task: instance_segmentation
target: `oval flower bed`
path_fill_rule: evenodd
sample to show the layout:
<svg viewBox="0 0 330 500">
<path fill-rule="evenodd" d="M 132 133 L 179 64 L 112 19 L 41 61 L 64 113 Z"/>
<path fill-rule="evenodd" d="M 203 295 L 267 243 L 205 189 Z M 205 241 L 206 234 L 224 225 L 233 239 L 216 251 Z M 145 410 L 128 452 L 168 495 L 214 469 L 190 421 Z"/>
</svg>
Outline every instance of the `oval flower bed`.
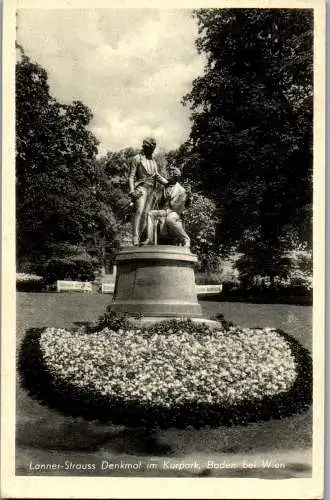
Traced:
<svg viewBox="0 0 330 500">
<path fill-rule="evenodd" d="M 189 321 L 167 321 L 148 327 L 140 328 L 117 321 L 112 325 L 99 329 L 71 331 L 62 329 L 50 328 L 29 331 L 23 343 L 20 355 L 20 368 L 23 384 L 31 393 L 45 404 L 71 415 L 132 426 L 184 427 L 190 425 L 198 428 L 203 425 L 218 426 L 284 417 L 305 410 L 311 402 L 312 376 L 312 366 L 309 354 L 299 343 L 283 332 L 272 328 L 242 328 L 222 322 L 217 329 Z"/>
</svg>

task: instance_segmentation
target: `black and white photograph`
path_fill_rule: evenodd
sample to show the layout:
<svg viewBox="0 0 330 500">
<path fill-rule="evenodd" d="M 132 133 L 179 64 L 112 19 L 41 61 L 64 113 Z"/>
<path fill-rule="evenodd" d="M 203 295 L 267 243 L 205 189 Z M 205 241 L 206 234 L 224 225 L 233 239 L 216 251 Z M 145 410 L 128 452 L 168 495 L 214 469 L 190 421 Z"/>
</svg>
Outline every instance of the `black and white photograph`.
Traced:
<svg viewBox="0 0 330 500">
<path fill-rule="evenodd" d="M 324 106 L 325 5 L 323 1 L 197 3 L 193 4 L 65 2 L 23 0 L 4 4 L 4 86 L 2 280 L 3 402 L 2 472 L 4 498 L 150 498 L 323 498 L 324 390 Z"/>
</svg>

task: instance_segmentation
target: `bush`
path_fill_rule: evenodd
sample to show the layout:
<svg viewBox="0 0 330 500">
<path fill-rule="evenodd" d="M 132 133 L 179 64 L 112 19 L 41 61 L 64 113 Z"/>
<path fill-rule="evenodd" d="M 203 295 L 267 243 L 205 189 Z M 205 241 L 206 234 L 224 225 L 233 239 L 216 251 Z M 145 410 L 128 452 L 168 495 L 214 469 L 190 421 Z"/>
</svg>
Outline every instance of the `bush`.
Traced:
<svg viewBox="0 0 330 500">
<path fill-rule="evenodd" d="M 65 258 L 54 258 L 48 261 L 44 270 L 44 279 L 47 284 L 51 284 L 59 280 L 88 281 L 94 281 L 94 267 L 92 262 L 85 259 L 86 258 L 72 257 L 67 257 Z"/>
<path fill-rule="evenodd" d="M 229 300 L 254 300 L 266 302 L 284 302 L 310 304 L 312 303 L 313 290 L 312 289 L 313 263 L 311 251 L 302 248 L 285 252 L 273 261 L 272 273 L 270 273 L 270 268 L 261 270 L 260 261 L 257 265 L 252 255 L 241 255 L 234 264 L 240 271 L 239 279 L 231 279 L 223 281 L 223 287 L 221 298 Z"/>
<path fill-rule="evenodd" d="M 278 284 L 284 288 L 290 288 L 298 290 L 302 292 L 303 290 L 307 292 L 311 292 L 313 287 L 313 260 L 311 251 L 305 250 L 294 250 L 287 253 L 285 257 L 289 260 L 290 264 L 289 271 L 286 277 L 278 280 Z"/>
<path fill-rule="evenodd" d="M 78 245 L 73 245 L 66 242 L 52 244 L 47 248 L 43 259 L 38 258 L 38 262 L 30 263 L 30 266 L 33 272 L 43 277 L 47 285 L 53 284 L 59 279 L 64 279 L 82 281 L 89 281 L 94 280 L 94 272 L 99 266 L 98 259 L 90 256 L 85 247 Z"/>
<path fill-rule="evenodd" d="M 190 425 L 195 427 L 240 424 L 272 418 L 281 418 L 304 410 L 310 405 L 312 397 L 312 363 L 308 352 L 287 334 L 273 328 L 241 328 L 227 322 L 221 317 L 218 328 L 213 329 L 202 323 L 195 323 L 190 320 L 169 320 L 142 328 L 127 326 L 127 318 L 118 318 L 114 313 L 107 315 L 107 327 L 102 329 L 79 329 L 75 331 L 53 328 L 30 330 L 25 337 L 20 353 L 19 366 L 22 383 L 32 396 L 66 414 L 124 425 L 168 428 L 172 427 L 183 428 Z"/>
<path fill-rule="evenodd" d="M 312 291 L 304 286 L 299 286 L 276 284 L 272 285 L 263 283 L 252 285 L 248 287 L 241 283 L 236 281 L 223 282 L 220 300 L 233 301 L 237 300 L 242 301 L 254 301 L 264 303 L 284 303 L 303 304 L 305 305 L 312 304 L 313 295 Z"/>
<path fill-rule="evenodd" d="M 23 292 L 39 292 L 44 290 L 45 286 L 44 279 L 40 276 L 35 275 L 28 273 L 16 273 L 16 290 Z"/>
<path fill-rule="evenodd" d="M 200 193 L 194 193 L 190 207 L 184 212 L 184 224 L 187 232 L 191 239 L 191 248 L 192 252 L 197 254 L 198 258 L 198 266 L 201 271 L 211 270 L 215 271 L 218 266 L 218 257 L 217 253 L 218 249 L 215 244 L 216 225 L 217 217 L 217 210 L 214 202 Z"/>
<path fill-rule="evenodd" d="M 283 252 L 271 252 L 270 249 L 261 245 L 244 254 L 241 254 L 234 264 L 239 273 L 239 277 L 241 289 L 251 294 L 262 293 L 272 296 L 278 296 L 281 294 L 288 296 L 296 293 L 300 296 L 312 296 L 312 286 L 313 266 L 312 253 L 307 249 L 299 249 Z"/>
<path fill-rule="evenodd" d="M 214 284 L 216 285 L 221 283 L 221 279 L 220 275 L 216 273 L 196 272 L 195 275 L 195 283 L 198 285 L 210 285 Z"/>
</svg>

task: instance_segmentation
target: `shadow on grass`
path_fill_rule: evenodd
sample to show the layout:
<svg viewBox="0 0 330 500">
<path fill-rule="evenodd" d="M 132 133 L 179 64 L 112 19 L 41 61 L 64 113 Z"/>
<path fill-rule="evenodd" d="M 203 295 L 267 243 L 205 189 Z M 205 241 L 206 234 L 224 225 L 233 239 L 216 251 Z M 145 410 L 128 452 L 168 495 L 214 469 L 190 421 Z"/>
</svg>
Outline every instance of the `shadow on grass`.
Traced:
<svg viewBox="0 0 330 500">
<path fill-rule="evenodd" d="M 51 422 L 47 419 L 42 419 L 38 424 L 38 432 L 31 432 L 31 427 L 22 425 L 17 428 L 16 437 L 16 445 L 25 448 L 34 448 L 50 450 L 96 452 L 101 448 L 106 448 L 118 453 L 130 454 L 149 455 L 167 456 L 172 454 L 172 450 L 170 446 L 159 442 L 156 432 L 151 429 L 139 428 L 133 429 L 127 428 L 121 429 L 95 425 L 91 422 L 75 421 L 64 423 L 58 428 L 54 429 Z"/>
</svg>

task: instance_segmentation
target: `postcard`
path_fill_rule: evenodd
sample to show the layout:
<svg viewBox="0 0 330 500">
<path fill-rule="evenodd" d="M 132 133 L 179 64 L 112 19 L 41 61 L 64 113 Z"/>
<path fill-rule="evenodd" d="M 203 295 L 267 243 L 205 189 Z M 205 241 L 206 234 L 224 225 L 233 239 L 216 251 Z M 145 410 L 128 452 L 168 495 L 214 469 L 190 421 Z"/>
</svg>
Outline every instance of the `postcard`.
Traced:
<svg viewBox="0 0 330 500">
<path fill-rule="evenodd" d="M 250 0 L 196 1 L 3 0 L 2 274 L 2 349 L 1 490 L 3 498 L 235 498 L 306 499 L 323 498 L 324 466 L 325 218 L 325 2 L 320 0 Z"/>
</svg>

